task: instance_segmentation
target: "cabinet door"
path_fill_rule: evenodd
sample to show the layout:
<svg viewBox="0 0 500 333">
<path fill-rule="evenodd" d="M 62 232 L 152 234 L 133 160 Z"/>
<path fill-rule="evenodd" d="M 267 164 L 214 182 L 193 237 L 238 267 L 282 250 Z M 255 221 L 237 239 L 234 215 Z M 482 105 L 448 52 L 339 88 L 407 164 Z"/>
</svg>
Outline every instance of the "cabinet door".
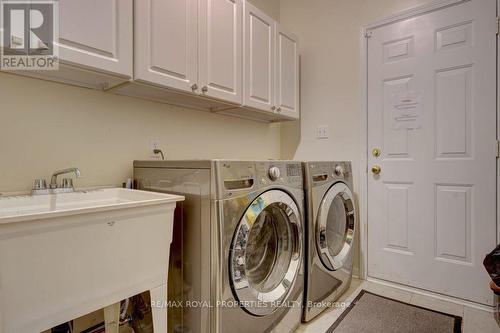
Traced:
<svg viewBox="0 0 500 333">
<path fill-rule="evenodd" d="M 135 2 L 135 79 L 162 86 L 190 92 L 197 90 L 192 86 L 197 83 L 197 0 L 141 0 Z"/>
<path fill-rule="evenodd" d="M 242 17 L 243 15 L 242 0 L 200 0 L 199 38 L 200 46 L 199 72 L 200 84 L 202 88 L 202 93 L 208 96 L 235 103 L 236 104 L 242 104 Z"/>
<path fill-rule="evenodd" d="M 244 52 L 243 56 L 244 68 L 244 81 L 243 79 L 244 98 L 243 105 L 271 112 L 274 110 L 275 76 L 274 70 L 275 62 L 275 39 L 276 37 L 274 20 L 269 17 L 253 6 L 245 0 L 244 7 Z"/>
<path fill-rule="evenodd" d="M 299 104 L 299 54 L 297 37 L 276 24 L 277 38 L 276 61 L 276 92 L 275 96 L 276 100 L 277 113 L 289 118 L 298 119 L 300 115 Z"/>
<path fill-rule="evenodd" d="M 131 77 L 133 70 L 133 4 L 132 0 L 59 0 L 59 39 L 57 43 L 59 47 L 59 57 L 63 61 L 98 70 Z"/>
</svg>

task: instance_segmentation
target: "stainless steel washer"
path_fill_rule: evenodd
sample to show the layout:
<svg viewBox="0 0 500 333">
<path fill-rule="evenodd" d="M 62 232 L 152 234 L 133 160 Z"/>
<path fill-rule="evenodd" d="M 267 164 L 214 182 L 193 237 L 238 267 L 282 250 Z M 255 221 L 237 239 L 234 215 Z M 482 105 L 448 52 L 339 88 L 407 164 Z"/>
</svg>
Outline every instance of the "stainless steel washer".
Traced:
<svg viewBox="0 0 500 333">
<path fill-rule="evenodd" d="M 309 321 L 333 304 L 349 286 L 351 281 L 354 250 L 354 240 L 356 220 L 357 216 L 352 191 L 352 172 L 350 162 L 303 162 L 307 218 L 306 229 L 307 248 L 305 288 L 303 321 Z"/>
<path fill-rule="evenodd" d="M 187 302 L 199 301 L 208 306 L 199 308 L 169 309 L 169 333 L 177 326 L 191 332 L 236 332 L 240 333 L 269 332 L 292 332 L 300 323 L 302 314 L 303 292 L 304 227 L 303 223 L 304 201 L 302 166 L 300 162 L 275 161 L 135 161 L 134 174 L 140 189 L 173 193 L 182 193 L 186 199 L 174 223 L 174 236 L 169 275 L 169 300 Z"/>
</svg>

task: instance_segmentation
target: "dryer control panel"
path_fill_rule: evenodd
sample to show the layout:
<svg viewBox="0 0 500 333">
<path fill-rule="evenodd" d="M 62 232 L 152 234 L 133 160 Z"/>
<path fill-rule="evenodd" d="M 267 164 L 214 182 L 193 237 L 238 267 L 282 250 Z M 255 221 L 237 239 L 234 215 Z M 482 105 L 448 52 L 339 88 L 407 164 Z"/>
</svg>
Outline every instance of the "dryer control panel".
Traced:
<svg viewBox="0 0 500 333">
<path fill-rule="evenodd" d="M 305 180 L 306 186 L 320 186 L 328 182 L 336 181 L 341 180 L 349 184 L 349 186 L 352 186 L 352 174 L 351 163 L 347 161 L 327 162 L 310 162 L 306 163 L 305 170 Z"/>
</svg>

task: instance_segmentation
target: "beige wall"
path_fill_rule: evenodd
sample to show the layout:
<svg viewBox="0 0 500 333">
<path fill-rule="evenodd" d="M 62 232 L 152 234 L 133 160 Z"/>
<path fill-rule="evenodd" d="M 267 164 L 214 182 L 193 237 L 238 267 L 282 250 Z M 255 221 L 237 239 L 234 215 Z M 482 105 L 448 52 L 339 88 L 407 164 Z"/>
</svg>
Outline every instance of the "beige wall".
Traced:
<svg viewBox="0 0 500 333">
<path fill-rule="evenodd" d="M 86 186 L 106 184 L 117 185 L 131 174 L 130 162 L 135 158 L 149 158 L 149 138 L 159 138 L 168 158 L 274 158 L 279 157 L 301 159 L 344 159 L 353 161 L 355 168 L 359 173 L 361 108 L 360 52 L 359 29 L 364 24 L 430 0 L 280 0 L 252 0 L 254 4 L 296 33 L 301 40 L 301 93 L 302 121 L 280 125 L 268 125 L 195 111 L 73 87 L 4 74 L 0 74 L 1 119 L 0 124 L 0 192 L 29 189 L 33 177 L 47 177 L 55 169 L 73 165 L 81 167 L 86 177 L 78 181 L 79 185 Z M 321 124 L 328 124 L 330 128 L 330 140 L 315 140 L 315 127 Z"/>
<path fill-rule="evenodd" d="M 280 21 L 280 0 L 250 0 L 250 2 L 275 20 Z"/>
<path fill-rule="evenodd" d="M 305 160 L 349 160 L 353 162 L 354 192 L 359 196 L 359 181 L 362 168 L 360 164 L 362 127 L 361 100 L 361 27 L 372 22 L 431 0 L 281 0 L 280 15 L 281 22 L 298 35 L 301 45 L 301 121 L 283 124 L 281 128 L 281 148 L 282 158 Z M 330 138 L 319 140 L 314 137 L 317 125 L 329 125 Z M 355 254 L 355 273 L 359 272 L 359 255 Z"/>
<path fill-rule="evenodd" d="M 149 138 L 159 139 L 167 159 L 226 158 L 259 159 L 280 158 L 280 134 L 279 125 L 271 125 L 200 111 L 189 110 L 152 102 L 8 74 L 0 73 L 0 192 L 21 191 L 30 189 L 34 178 L 49 178 L 53 170 L 74 166 L 80 167 L 84 177 L 76 181 L 76 186 L 119 185 L 132 174 L 132 160 L 137 159 L 146 159 L 150 157 Z"/>
<path fill-rule="evenodd" d="M 425 0 L 281 0 L 280 16 L 281 22 L 298 35 L 301 45 L 301 122 L 286 123 L 282 128 L 282 158 L 333 160 L 352 160 L 357 177 L 360 168 L 359 164 L 361 145 L 361 53 L 360 30 L 362 26 L 402 10 L 431 1 Z M 315 138 L 316 126 L 327 124 L 330 130 L 329 140 L 319 140 Z M 356 190 L 358 186 L 356 176 L 355 181 Z"/>
<path fill-rule="evenodd" d="M 75 87 L 7 74 L 0 73 L 0 193 L 30 190 L 34 178 L 49 178 L 54 170 L 74 166 L 80 167 L 84 177 L 76 181 L 76 186 L 114 185 L 119 186 L 127 178 L 132 176 L 132 160 L 137 159 L 146 159 L 150 157 L 149 145 L 150 139 L 159 139 L 167 159 L 231 158 L 252 159 L 280 158 L 280 124 L 266 124 L 192 110 Z M 274 18 L 279 20 L 280 6 L 279 0 L 250 0 L 257 6 Z"/>
</svg>

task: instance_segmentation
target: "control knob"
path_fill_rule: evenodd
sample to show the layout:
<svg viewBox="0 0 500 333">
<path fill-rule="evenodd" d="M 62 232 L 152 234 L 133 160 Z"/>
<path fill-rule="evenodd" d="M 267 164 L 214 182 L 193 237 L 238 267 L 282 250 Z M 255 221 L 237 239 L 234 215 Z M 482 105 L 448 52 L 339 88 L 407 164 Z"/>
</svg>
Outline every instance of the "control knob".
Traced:
<svg viewBox="0 0 500 333">
<path fill-rule="evenodd" d="M 345 171 L 344 167 L 341 165 L 337 165 L 335 168 L 335 174 L 338 176 L 344 176 L 346 172 Z"/>
<path fill-rule="evenodd" d="M 268 174 L 269 178 L 273 181 L 276 181 L 280 176 L 280 169 L 277 167 L 271 167 L 268 172 Z"/>
</svg>

